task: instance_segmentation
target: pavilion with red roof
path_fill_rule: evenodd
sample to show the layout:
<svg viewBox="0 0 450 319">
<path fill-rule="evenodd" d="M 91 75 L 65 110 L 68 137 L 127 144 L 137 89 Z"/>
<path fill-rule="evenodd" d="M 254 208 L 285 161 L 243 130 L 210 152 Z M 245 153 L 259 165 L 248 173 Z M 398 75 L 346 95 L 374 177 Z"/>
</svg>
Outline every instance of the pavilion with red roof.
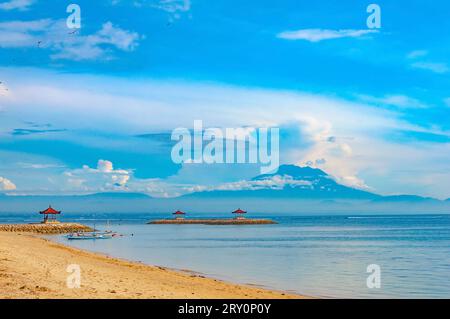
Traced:
<svg viewBox="0 0 450 319">
<path fill-rule="evenodd" d="M 179 211 L 177 211 L 174 213 L 173 214 L 175 219 L 179 220 L 180 219 L 184 219 L 184 216 L 187 214 L 183 212 L 178 210 Z"/>
<path fill-rule="evenodd" d="M 39 211 L 41 212 L 39 213 L 44 215 L 44 218 L 43 223 L 53 223 L 58 222 L 56 219 L 56 215 L 62 214 L 61 213 L 61 211 L 58 211 L 49 206 L 50 207 L 43 211 Z"/>
<path fill-rule="evenodd" d="M 244 214 L 248 213 L 247 212 L 243 210 L 241 210 L 240 208 L 235 211 L 231 213 L 235 214 L 236 214 L 235 220 L 236 219 L 243 219 L 245 218 Z"/>
</svg>

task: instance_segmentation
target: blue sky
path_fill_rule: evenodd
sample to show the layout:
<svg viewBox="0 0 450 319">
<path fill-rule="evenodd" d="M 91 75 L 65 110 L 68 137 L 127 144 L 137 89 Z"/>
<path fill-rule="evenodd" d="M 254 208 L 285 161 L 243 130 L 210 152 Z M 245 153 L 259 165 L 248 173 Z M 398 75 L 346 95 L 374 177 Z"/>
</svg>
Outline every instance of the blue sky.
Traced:
<svg viewBox="0 0 450 319">
<path fill-rule="evenodd" d="M 192 127 L 194 120 L 200 119 L 211 127 L 272 126 L 281 127 L 281 162 L 302 165 L 313 163 L 344 184 L 385 194 L 409 193 L 444 198 L 450 197 L 450 91 L 450 51 L 448 10 L 450 6 L 446 1 L 372 1 L 380 6 L 382 26 L 380 30 L 368 30 L 366 7 L 373 2 L 357 1 L 300 1 L 150 0 L 131 1 L 121 0 L 75 1 L 81 8 L 81 30 L 73 34 L 65 26 L 67 1 L 0 0 L 0 170 L 0 190 L 13 194 L 61 194 L 119 190 L 140 191 L 156 196 L 172 196 L 199 189 L 209 189 L 251 177 L 258 173 L 257 167 L 248 165 L 177 165 L 170 160 L 170 132 L 177 127 Z"/>
</svg>

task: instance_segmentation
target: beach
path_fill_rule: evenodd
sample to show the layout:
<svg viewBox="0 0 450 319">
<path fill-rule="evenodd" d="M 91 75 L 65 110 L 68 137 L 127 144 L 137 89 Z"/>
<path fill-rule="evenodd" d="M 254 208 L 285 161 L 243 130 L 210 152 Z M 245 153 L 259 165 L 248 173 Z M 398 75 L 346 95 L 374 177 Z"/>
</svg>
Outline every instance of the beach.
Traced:
<svg viewBox="0 0 450 319">
<path fill-rule="evenodd" d="M 269 290 L 247 285 L 238 285 L 202 276 L 193 272 L 172 270 L 161 267 L 150 266 L 72 248 L 29 233 L 13 233 L 0 231 L 0 298 L 37 298 L 41 299 L 64 298 L 90 299 L 119 298 L 173 299 L 200 298 L 216 299 L 221 298 L 231 299 L 238 298 L 248 299 L 271 298 L 305 298 L 304 296 Z M 74 264 L 79 265 L 81 270 L 81 288 L 68 288 L 66 282 L 69 275 L 67 267 Z"/>
</svg>

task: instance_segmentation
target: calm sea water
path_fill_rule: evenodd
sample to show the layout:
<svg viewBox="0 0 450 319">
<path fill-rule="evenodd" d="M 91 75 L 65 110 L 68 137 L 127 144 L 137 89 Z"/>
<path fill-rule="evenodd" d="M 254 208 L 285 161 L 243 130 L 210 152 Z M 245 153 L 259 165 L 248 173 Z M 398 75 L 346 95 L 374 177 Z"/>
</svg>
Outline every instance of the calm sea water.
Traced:
<svg viewBox="0 0 450 319">
<path fill-rule="evenodd" d="M 312 217 L 284 216 L 268 216 L 280 223 L 276 225 L 239 226 L 173 225 L 145 225 L 145 221 L 163 216 L 149 215 L 123 215 L 110 216 L 72 217 L 70 219 L 93 225 L 100 229 L 106 229 L 106 218 L 111 221 L 111 229 L 127 236 L 109 240 L 85 241 L 67 241 L 62 235 L 54 238 L 59 241 L 77 247 L 131 260 L 178 269 L 193 270 L 209 276 L 238 283 L 251 284 L 314 296 L 323 297 L 380 298 L 384 297 L 395 298 L 450 298 L 450 216 L 316 216 Z M 381 266 L 381 289 L 369 289 L 366 284 L 367 268 L 371 263 Z M 18 218 L 11 217 L 10 222 Z"/>
</svg>

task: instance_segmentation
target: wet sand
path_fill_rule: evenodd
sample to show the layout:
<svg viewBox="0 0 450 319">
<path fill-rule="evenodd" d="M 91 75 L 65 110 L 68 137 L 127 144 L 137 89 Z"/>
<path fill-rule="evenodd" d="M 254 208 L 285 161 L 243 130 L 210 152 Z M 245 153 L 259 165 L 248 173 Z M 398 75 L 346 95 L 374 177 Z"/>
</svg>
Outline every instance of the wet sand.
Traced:
<svg viewBox="0 0 450 319">
<path fill-rule="evenodd" d="M 0 298 L 110 298 L 158 298 L 167 299 L 206 298 L 210 299 L 225 298 L 305 298 L 304 296 L 268 290 L 252 286 L 238 285 L 204 277 L 200 275 L 184 271 L 177 271 L 109 257 L 104 255 L 84 251 L 62 245 L 29 233 L 13 233 L 0 231 Z M 79 265 L 81 270 L 81 288 L 68 289 L 66 281 L 69 274 L 66 268 L 72 264 Z"/>
</svg>

